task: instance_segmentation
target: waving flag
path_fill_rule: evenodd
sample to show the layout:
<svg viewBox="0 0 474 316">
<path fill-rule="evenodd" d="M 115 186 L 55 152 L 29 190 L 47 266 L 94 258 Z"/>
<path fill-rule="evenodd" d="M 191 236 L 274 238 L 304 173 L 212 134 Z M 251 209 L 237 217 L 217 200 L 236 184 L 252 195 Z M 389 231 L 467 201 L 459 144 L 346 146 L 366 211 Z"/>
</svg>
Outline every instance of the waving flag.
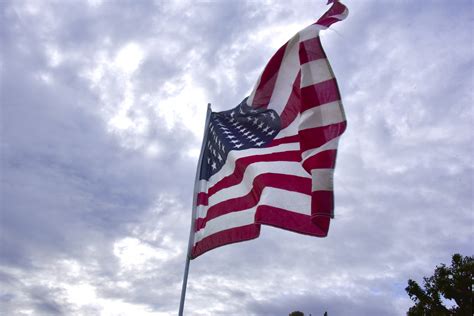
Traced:
<svg viewBox="0 0 474 316">
<path fill-rule="evenodd" d="M 191 258 L 195 258 L 208 250 L 227 244 L 257 238 L 262 224 L 268 225 L 308 235 L 323 237 L 328 233 L 330 219 L 334 217 L 333 178 L 339 136 L 345 131 L 346 123 L 337 84 L 319 38 L 319 32 L 332 24 L 345 18 L 348 12 L 344 5 L 336 1 L 328 11 L 315 23 L 300 31 L 278 50 L 268 63 L 256 84 L 253 92 L 234 109 L 210 114 L 200 165 L 197 193 Z"/>
</svg>

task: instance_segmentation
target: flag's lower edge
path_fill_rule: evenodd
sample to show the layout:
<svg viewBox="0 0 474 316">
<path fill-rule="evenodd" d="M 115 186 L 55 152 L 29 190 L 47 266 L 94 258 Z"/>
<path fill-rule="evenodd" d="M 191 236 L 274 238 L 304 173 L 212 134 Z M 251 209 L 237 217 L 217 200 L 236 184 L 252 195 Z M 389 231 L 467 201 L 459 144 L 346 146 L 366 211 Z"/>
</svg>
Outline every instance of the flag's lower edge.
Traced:
<svg viewBox="0 0 474 316">
<path fill-rule="evenodd" d="M 192 250 L 191 260 L 213 249 L 226 245 L 245 241 L 258 238 L 260 233 L 260 225 L 266 225 L 306 235 L 318 237 L 326 237 L 328 233 L 331 217 L 326 215 L 309 216 L 270 206 L 262 205 L 257 208 L 255 216 L 255 223 L 224 230 L 204 238 L 197 243 Z"/>
<path fill-rule="evenodd" d="M 256 214 L 256 223 L 275 227 L 294 232 L 305 235 L 308 235 L 318 237 L 326 237 L 328 233 L 330 221 L 330 216 L 311 216 L 297 213 L 275 207 L 264 205 L 258 207 Z"/>
<path fill-rule="evenodd" d="M 193 248 L 191 255 L 191 260 L 206 252 L 219 247 L 230 244 L 249 240 L 254 239 L 258 237 L 260 233 L 260 224 L 251 224 L 221 231 L 210 236 L 206 237 L 197 243 Z"/>
</svg>

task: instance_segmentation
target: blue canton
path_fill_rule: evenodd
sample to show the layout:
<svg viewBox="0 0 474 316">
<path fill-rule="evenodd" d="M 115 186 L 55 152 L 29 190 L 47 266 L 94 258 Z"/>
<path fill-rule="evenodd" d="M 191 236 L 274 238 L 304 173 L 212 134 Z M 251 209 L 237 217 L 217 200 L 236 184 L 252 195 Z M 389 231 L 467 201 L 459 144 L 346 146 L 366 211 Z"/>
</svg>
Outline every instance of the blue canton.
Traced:
<svg viewBox="0 0 474 316">
<path fill-rule="evenodd" d="M 281 122 L 279 116 L 274 110 L 264 109 L 255 109 L 247 105 L 247 97 L 238 106 L 231 110 L 219 112 L 212 112 L 208 128 L 207 143 L 203 154 L 203 158 L 200 175 L 200 179 L 208 179 L 220 170 L 225 163 L 229 152 L 232 150 L 242 150 L 252 148 L 260 148 L 264 147 L 271 142 L 281 129 Z"/>
</svg>

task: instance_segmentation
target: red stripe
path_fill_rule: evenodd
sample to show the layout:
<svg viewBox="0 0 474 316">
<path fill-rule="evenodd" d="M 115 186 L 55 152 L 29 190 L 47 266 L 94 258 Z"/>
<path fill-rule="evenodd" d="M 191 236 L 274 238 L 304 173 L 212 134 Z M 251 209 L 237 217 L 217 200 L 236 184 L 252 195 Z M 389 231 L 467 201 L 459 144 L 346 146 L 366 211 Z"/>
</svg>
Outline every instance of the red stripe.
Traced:
<svg viewBox="0 0 474 316">
<path fill-rule="evenodd" d="M 327 103 L 336 101 L 341 99 L 337 83 L 335 78 L 313 85 L 305 87 L 301 89 L 301 96 L 302 100 L 301 113 L 308 109 Z"/>
<path fill-rule="evenodd" d="M 334 196 L 333 191 L 315 191 L 311 193 L 312 198 L 311 201 L 312 217 L 326 216 L 330 216 L 333 214 L 334 206 Z"/>
<path fill-rule="evenodd" d="M 320 59 L 327 58 L 325 53 L 321 44 L 320 38 L 316 37 L 302 42 L 300 42 L 299 51 L 300 64 L 302 65 L 308 62 Z"/>
<path fill-rule="evenodd" d="M 197 196 L 197 204 L 195 205 L 208 205 L 208 195 L 204 192 L 199 192 Z"/>
<path fill-rule="evenodd" d="M 263 107 L 267 107 L 272 95 L 284 55 L 288 42 L 275 53 L 266 66 L 261 76 L 260 81 L 255 94 L 252 102 L 252 106 L 256 108 Z"/>
<path fill-rule="evenodd" d="M 196 232 L 204 228 L 205 224 L 206 223 L 205 218 L 196 218 L 195 222 L 195 226 L 194 228 L 195 232 Z"/>
<path fill-rule="evenodd" d="M 316 154 L 306 159 L 302 164 L 304 169 L 309 172 L 313 169 L 324 168 L 329 168 L 334 169 L 335 167 L 336 158 L 337 150 L 327 150 Z"/>
<path fill-rule="evenodd" d="M 248 166 L 254 163 L 261 162 L 288 161 L 295 161 L 293 162 L 301 161 L 301 155 L 299 150 L 295 151 L 279 152 L 262 155 L 257 155 L 245 157 L 236 160 L 234 172 L 230 175 L 225 177 L 214 185 L 208 190 L 208 197 L 225 188 L 235 185 L 239 184 L 242 180 L 246 170 Z"/>
<path fill-rule="evenodd" d="M 309 149 L 317 148 L 323 145 L 329 141 L 341 135 L 344 131 L 346 127 L 346 121 L 343 122 L 329 125 L 315 128 L 307 129 L 299 131 L 300 139 L 301 139 L 300 143 L 301 151 L 303 152 Z"/>
<path fill-rule="evenodd" d="M 195 245 L 192 250 L 191 257 L 193 259 L 206 252 L 215 248 L 225 245 L 229 244 L 248 240 L 253 239 L 258 237 L 260 232 L 260 225 L 256 224 L 252 224 L 244 226 L 229 229 L 221 231 L 211 235 L 204 238 Z"/>
<path fill-rule="evenodd" d="M 293 136 L 282 137 L 284 138 L 275 139 L 268 145 L 265 147 L 272 147 L 277 146 L 283 144 L 299 142 L 299 135 L 291 135 Z"/>
<path fill-rule="evenodd" d="M 318 217 L 315 221 L 313 217 L 306 215 L 289 211 L 284 209 L 264 205 L 257 207 L 256 218 L 256 223 L 268 225 L 303 234 L 314 236 L 323 237 L 327 236 L 329 227 L 330 217 Z"/>
<path fill-rule="evenodd" d="M 290 125 L 298 115 L 300 113 L 301 105 L 301 91 L 300 87 L 301 75 L 301 71 L 299 71 L 294 81 L 292 91 L 284 108 L 280 116 L 281 122 L 281 128 L 283 129 Z"/>
<path fill-rule="evenodd" d="M 244 196 L 225 200 L 210 207 L 205 218 L 198 218 L 196 222 L 196 231 L 202 229 L 208 221 L 220 216 L 233 212 L 244 210 L 251 208 L 258 204 L 262 192 L 265 187 L 272 187 L 301 193 L 311 195 L 311 178 L 306 178 L 292 175 L 269 173 L 261 174 L 254 178 L 250 192 Z"/>
<path fill-rule="evenodd" d="M 319 21 L 317 24 L 326 26 L 328 27 L 337 22 L 341 20 L 333 17 L 328 17 L 323 20 Z"/>
</svg>

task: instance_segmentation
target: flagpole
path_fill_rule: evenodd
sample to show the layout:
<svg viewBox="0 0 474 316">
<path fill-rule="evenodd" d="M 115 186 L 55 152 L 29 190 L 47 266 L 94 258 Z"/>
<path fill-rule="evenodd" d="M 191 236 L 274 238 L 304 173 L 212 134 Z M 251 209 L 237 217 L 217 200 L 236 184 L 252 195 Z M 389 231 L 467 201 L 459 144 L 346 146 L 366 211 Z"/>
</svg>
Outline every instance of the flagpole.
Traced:
<svg viewBox="0 0 474 316">
<path fill-rule="evenodd" d="M 192 215 L 189 239 L 188 243 L 188 247 L 185 266 L 182 287 L 181 296 L 179 310 L 179 316 L 183 316 L 184 304 L 187 285 L 187 281 L 189 272 L 189 268 L 191 257 L 191 253 L 194 241 L 194 237 L 195 227 L 194 227 L 196 215 L 197 207 L 197 197 L 199 186 L 199 179 L 201 167 L 205 146 L 207 139 L 208 133 L 208 129 L 211 113 L 212 112 L 210 103 L 208 103 L 204 132 L 200 155 L 198 162 L 196 174 L 195 179 L 192 210 Z"/>
</svg>

